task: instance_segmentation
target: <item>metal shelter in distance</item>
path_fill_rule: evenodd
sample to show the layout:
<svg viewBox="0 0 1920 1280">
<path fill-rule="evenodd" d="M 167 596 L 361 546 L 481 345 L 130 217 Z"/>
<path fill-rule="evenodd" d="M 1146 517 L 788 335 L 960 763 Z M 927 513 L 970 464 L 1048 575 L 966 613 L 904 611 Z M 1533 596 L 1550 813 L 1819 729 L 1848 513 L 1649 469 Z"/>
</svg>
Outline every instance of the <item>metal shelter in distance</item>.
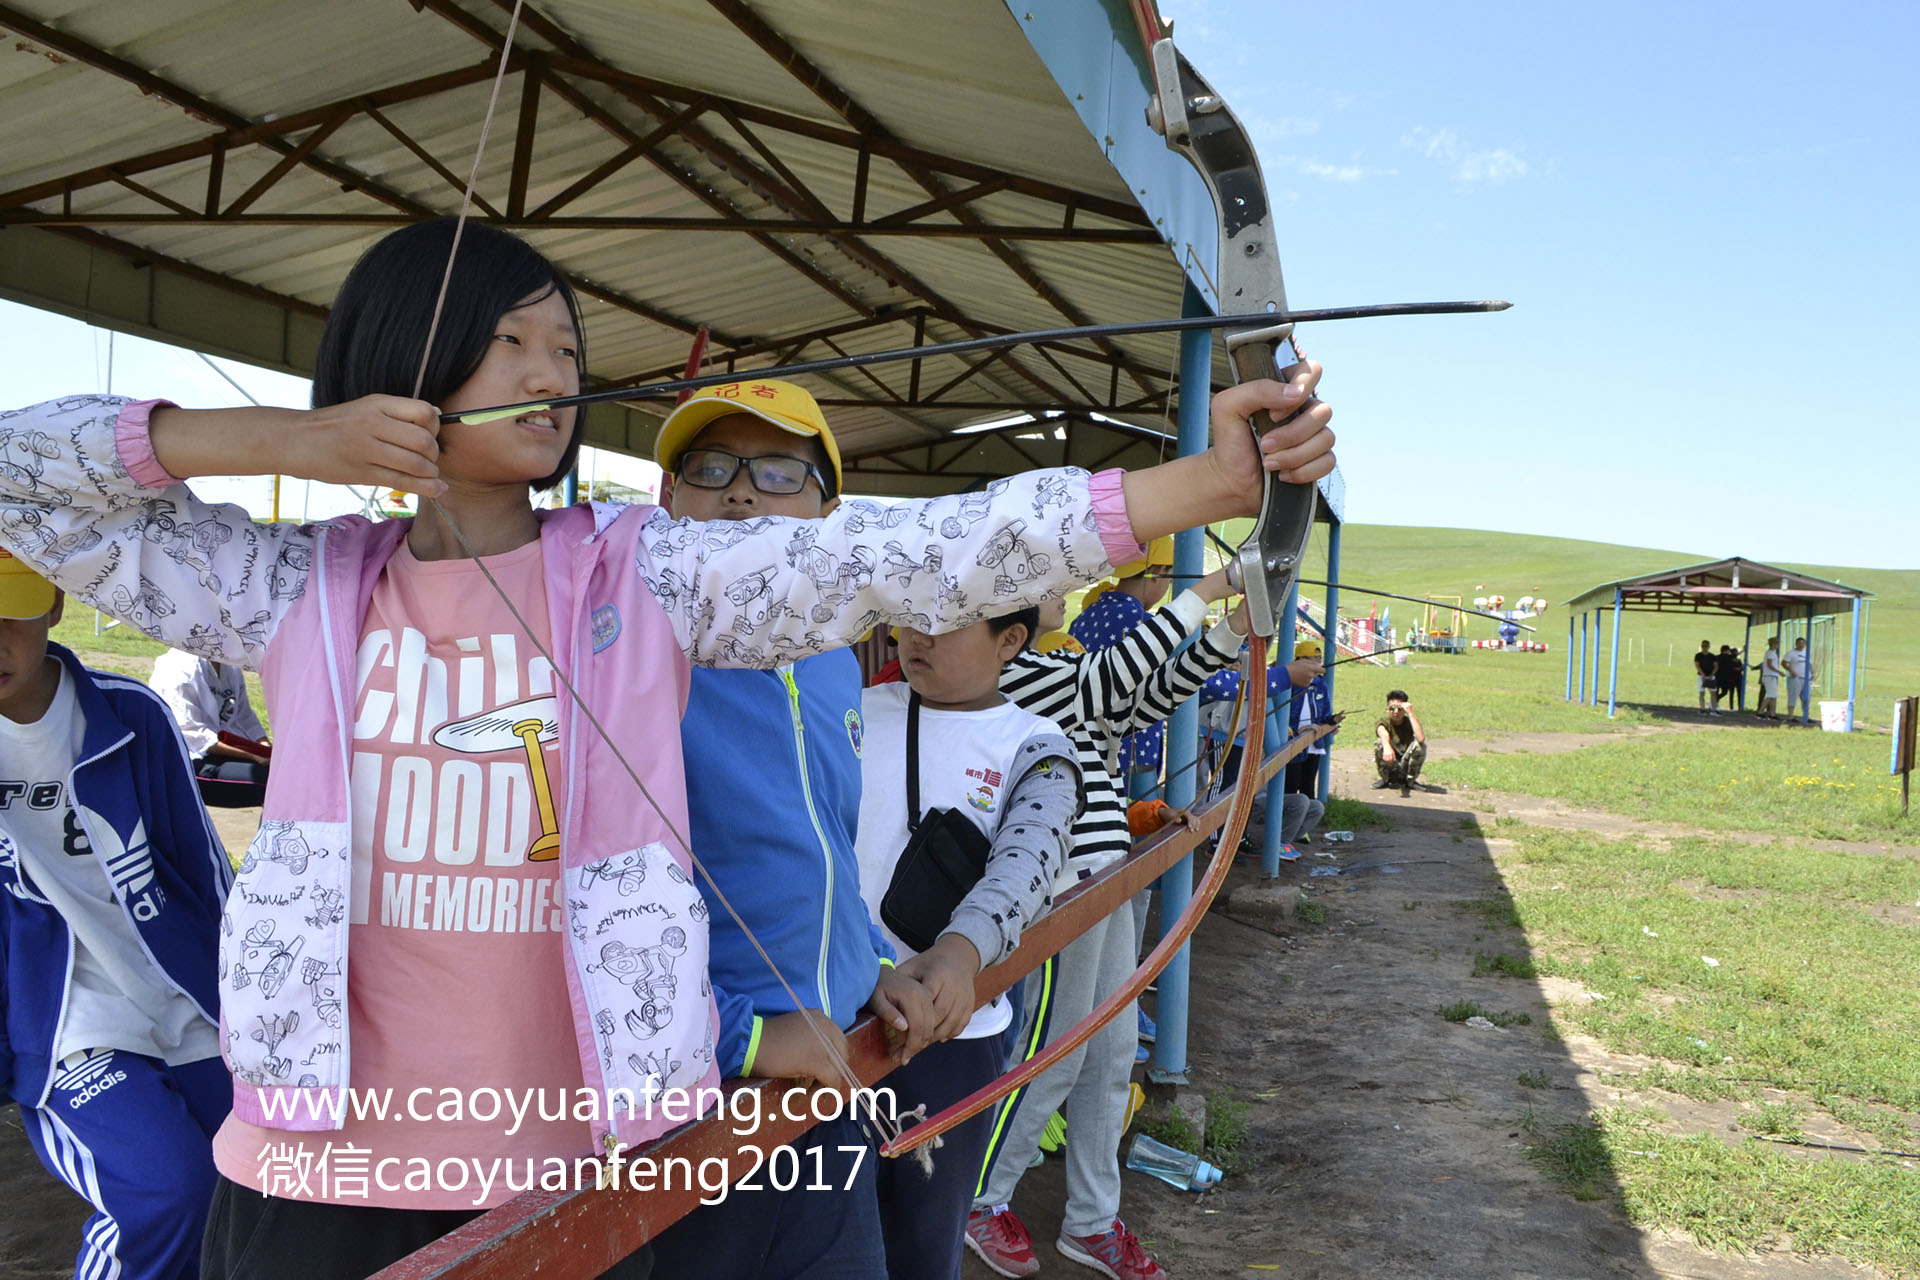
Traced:
<svg viewBox="0 0 1920 1280">
<path fill-rule="evenodd" d="M 1741 660 L 1749 662 L 1754 624 L 1777 627 L 1786 647 L 1796 629 L 1809 640 L 1809 677 L 1820 667 L 1815 623 L 1845 614 L 1851 618 L 1846 679 L 1847 727 L 1852 725 L 1869 592 L 1792 570 L 1735 557 L 1600 584 L 1567 602 L 1569 620 L 1566 699 L 1597 704 L 1602 614 L 1612 613 L 1606 706 L 1609 717 L 1615 715 L 1621 614 L 1628 611 L 1728 615 L 1743 618 L 1747 626 Z M 1828 688 L 1832 688 L 1832 647 L 1830 633 L 1827 645 Z M 1589 647 L 1589 616 L 1593 641 Z"/>
</svg>

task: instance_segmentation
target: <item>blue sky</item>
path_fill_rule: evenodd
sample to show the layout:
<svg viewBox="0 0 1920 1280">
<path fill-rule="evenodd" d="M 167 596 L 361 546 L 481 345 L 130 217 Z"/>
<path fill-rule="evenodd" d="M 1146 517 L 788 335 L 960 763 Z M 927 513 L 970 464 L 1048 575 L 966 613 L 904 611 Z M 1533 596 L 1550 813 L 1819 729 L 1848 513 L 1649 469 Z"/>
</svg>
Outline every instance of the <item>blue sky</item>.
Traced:
<svg viewBox="0 0 1920 1280">
<path fill-rule="evenodd" d="M 1273 201 L 1293 305 L 1503 296 L 1516 304 L 1504 315 L 1358 322 L 1309 330 L 1305 348 L 1325 365 L 1353 521 L 1491 528 L 1773 560 L 1920 568 L 1907 490 L 1920 475 L 1914 372 L 1920 298 L 1920 6 L 1904 4 L 1367 4 L 1280 5 L 1273 0 L 1161 0 L 1181 48 L 1254 131 Z"/>
<path fill-rule="evenodd" d="M 1304 335 L 1306 350 L 1326 364 L 1353 521 L 1488 528 L 1663 547 L 1700 556 L 1920 568 L 1905 489 L 1920 475 L 1911 374 L 1920 300 L 1919 5 L 1852 3 L 1821 14 L 1788 4 L 1596 5 L 1279 4 L 1276 0 L 1161 0 L 1183 49 L 1252 127 L 1265 165 L 1294 305 L 1505 296 L 1516 303 L 1506 314 L 1325 325 Z M 10 404 L 104 386 L 104 333 L 0 302 L 0 401 Z M 115 342 L 117 390 L 153 389 L 203 406 L 241 402 L 199 359 L 121 336 Z M 304 404 L 303 382 L 229 363 L 247 389 L 268 402 Z M 317 516 L 359 506 L 349 494 L 291 485 L 282 505 Z M 598 461 L 624 483 L 651 484 L 643 463 Z M 264 480 L 220 491 L 264 512 Z"/>
</svg>

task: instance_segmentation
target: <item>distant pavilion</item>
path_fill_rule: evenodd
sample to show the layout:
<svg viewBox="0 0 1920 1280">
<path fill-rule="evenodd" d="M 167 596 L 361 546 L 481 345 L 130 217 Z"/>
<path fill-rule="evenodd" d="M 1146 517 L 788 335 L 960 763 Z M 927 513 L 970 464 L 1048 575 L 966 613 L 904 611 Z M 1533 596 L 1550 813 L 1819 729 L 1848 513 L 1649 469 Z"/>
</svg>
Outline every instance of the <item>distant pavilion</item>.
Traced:
<svg viewBox="0 0 1920 1280">
<path fill-rule="evenodd" d="M 1630 611 L 1742 616 L 1746 624 L 1745 659 L 1756 623 L 1776 628 L 1785 649 L 1797 635 L 1808 639 L 1810 674 L 1825 667 L 1824 688 L 1833 689 L 1834 634 L 1839 614 L 1851 616 L 1846 684 L 1847 726 L 1852 727 L 1860 653 L 1865 635 L 1863 615 L 1872 593 L 1799 572 L 1736 557 L 1599 584 L 1568 602 L 1569 620 L 1566 699 L 1597 705 L 1602 616 L 1611 610 L 1611 644 L 1608 656 L 1607 715 L 1615 715 L 1621 614 Z"/>
</svg>

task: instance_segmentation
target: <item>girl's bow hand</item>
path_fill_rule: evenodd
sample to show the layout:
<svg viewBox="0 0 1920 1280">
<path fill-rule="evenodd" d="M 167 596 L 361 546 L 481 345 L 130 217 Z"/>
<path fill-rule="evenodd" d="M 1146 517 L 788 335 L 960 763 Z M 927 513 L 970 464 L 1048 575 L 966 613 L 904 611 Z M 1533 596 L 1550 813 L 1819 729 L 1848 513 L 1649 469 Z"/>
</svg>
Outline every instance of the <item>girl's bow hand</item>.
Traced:
<svg viewBox="0 0 1920 1280">
<path fill-rule="evenodd" d="M 1335 468 L 1334 435 L 1329 427 L 1333 408 L 1313 395 L 1324 369 L 1315 361 L 1305 361 L 1290 382 L 1262 379 L 1226 388 L 1214 396 L 1211 405 L 1212 437 L 1210 456 L 1221 474 L 1221 483 L 1231 487 L 1245 515 L 1258 514 L 1262 492 L 1261 472 L 1273 472 L 1278 480 L 1290 483 L 1310 483 L 1330 473 Z M 1275 424 L 1256 440 L 1251 429 L 1252 416 L 1265 409 Z"/>
<path fill-rule="evenodd" d="M 423 401 L 393 396 L 374 395 L 309 411 L 306 422 L 286 442 L 291 455 L 288 474 L 334 483 L 373 485 L 437 498 L 447 489 L 439 474 L 438 409 Z"/>
</svg>

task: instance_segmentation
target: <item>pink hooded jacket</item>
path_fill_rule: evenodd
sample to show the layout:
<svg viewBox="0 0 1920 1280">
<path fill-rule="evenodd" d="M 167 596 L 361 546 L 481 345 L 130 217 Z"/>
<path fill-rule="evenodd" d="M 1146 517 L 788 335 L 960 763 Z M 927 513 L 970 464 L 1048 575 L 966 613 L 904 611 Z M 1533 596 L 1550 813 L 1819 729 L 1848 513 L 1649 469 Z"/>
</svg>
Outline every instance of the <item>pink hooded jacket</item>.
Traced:
<svg viewBox="0 0 1920 1280">
<path fill-rule="evenodd" d="M 555 665 L 599 719 L 604 738 L 568 696 L 558 698 L 567 986 L 586 1086 L 604 1098 L 719 1084 L 712 1054 L 718 1018 L 707 980 L 707 911 L 693 883 L 678 723 L 687 697 L 689 664 L 767 667 L 849 644 L 880 624 L 941 632 L 1036 603 L 1143 554 L 1126 519 L 1118 471 L 1092 476 L 1072 467 L 996 481 L 982 493 L 890 505 L 851 501 L 817 522 L 766 517 L 738 523 L 673 522 L 659 507 L 578 507 L 543 513 L 540 537 Z M 363 877 L 373 833 L 354 829 L 349 757 L 361 628 L 374 584 L 411 523 L 347 518 L 306 526 L 254 524 L 242 508 L 202 503 L 158 464 L 146 428 L 154 403 L 81 395 L 0 414 L 0 541 L 67 591 L 174 647 L 260 671 L 278 741 L 261 827 L 242 864 L 222 924 L 220 972 L 224 1053 L 235 1080 L 235 1113 L 253 1124 L 286 1130 L 338 1129 L 350 1070 L 351 1029 L 345 993 L 357 846 Z M 618 957 L 659 943 L 670 928 L 685 942 L 680 981 L 662 1009 L 660 984 L 625 981 Z M 672 1122 L 610 1106 L 595 1140 L 605 1152 L 658 1137 Z M 633 912 L 635 873 L 665 914 Z"/>
</svg>

